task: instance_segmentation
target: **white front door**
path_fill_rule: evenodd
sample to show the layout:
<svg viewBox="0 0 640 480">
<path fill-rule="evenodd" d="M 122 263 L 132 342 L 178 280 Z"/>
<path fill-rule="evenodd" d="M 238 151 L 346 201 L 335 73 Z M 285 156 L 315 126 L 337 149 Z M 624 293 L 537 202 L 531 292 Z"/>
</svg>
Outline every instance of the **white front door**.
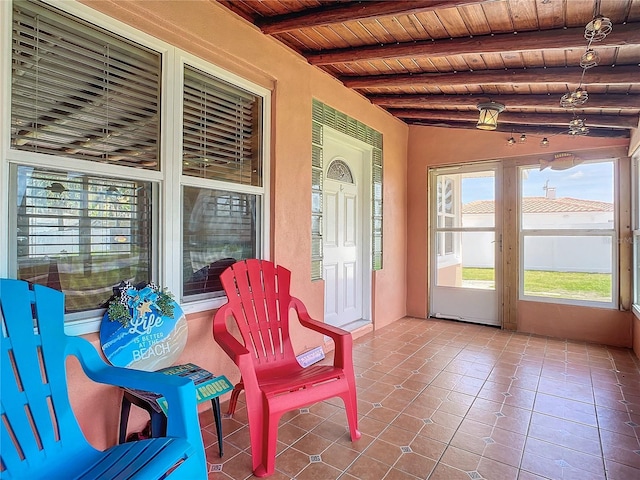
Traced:
<svg viewBox="0 0 640 480">
<path fill-rule="evenodd" d="M 363 274 L 368 272 L 368 268 L 364 268 L 363 253 L 363 177 L 364 160 L 368 158 L 367 151 L 345 139 L 325 135 L 323 147 L 324 166 L 324 206 L 323 257 L 325 288 L 325 322 L 342 328 L 353 329 L 367 322 L 363 313 Z"/>
<path fill-rule="evenodd" d="M 501 173 L 499 164 L 486 164 L 481 166 L 462 166 L 438 168 L 431 171 L 431 247 L 430 316 L 496 326 L 501 325 L 499 305 L 501 250 L 501 219 L 499 213 L 500 198 L 496 193 L 499 189 Z"/>
</svg>

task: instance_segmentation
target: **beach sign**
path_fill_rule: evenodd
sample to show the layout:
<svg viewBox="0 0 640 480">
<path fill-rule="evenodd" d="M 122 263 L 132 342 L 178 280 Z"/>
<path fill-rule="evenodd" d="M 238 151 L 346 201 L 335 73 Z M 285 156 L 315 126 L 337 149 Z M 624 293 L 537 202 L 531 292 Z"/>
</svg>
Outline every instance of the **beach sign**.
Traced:
<svg viewBox="0 0 640 480">
<path fill-rule="evenodd" d="M 123 283 L 116 289 L 118 292 L 103 317 L 100 329 L 100 342 L 104 355 L 112 365 L 148 371 L 155 371 L 172 365 L 177 362 L 187 342 L 187 323 L 184 313 L 170 293 L 152 284 L 137 288 L 128 283 Z"/>
</svg>

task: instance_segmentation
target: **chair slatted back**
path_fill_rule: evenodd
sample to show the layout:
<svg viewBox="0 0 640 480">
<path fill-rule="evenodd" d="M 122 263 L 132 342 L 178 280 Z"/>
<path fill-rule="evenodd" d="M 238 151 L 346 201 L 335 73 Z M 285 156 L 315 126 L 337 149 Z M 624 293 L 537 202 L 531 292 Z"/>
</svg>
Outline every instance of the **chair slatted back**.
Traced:
<svg viewBox="0 0 640 480">
<path fill-rule="evenodd" d="M 53 458 L 64 448 L 68 451 L 71 443 L 83 445 L 84 437 L 71 411 L 67 390 L 64 358 L 66 339 L 63 330 L 63 319 L 53 317 L 61 315 L 64 310 L 64 294 L 36 284 L 31 291 L 28 283 L 2 279 L 0 283 L 0 318 L 2 323 L 1 380 L 2 401 L 0 441 L 2 445 L 1 470 L 9 469 L 18 477 L 20 471 L 29 471 Z"/>
<path fill-rule="evenodd" d="M 288 317 L 291 298 L 290 291 L 290 271 L 269 261 L 250 259 L 236 263 L 224 271 L 220 278 L 228 298 L 228 302 L 234 312 L 239 330 L 246 348 L 254 354 L 254 362 L 257 372 L 264 368 L 273 368 L 279 364 L 285 366 L 296 361 L 289 335 L 289 326 Z"/>
</svg>

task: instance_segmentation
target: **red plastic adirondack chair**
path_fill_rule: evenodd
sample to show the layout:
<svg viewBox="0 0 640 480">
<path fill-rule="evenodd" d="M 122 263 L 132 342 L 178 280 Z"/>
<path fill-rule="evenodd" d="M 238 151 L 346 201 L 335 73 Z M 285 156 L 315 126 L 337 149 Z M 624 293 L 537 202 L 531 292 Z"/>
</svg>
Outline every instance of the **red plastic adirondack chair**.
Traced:
<svg viewBox="0 0 640 480">
<path fill-rule="evenodd" d="M 229 301 L 214 314 L 213 331 L 215 340 L 238 366 L 241 374 L 241 381 L 233 390 L 228 412 L 233 414 L 239 393 L 245 389 L 250 434 L 254 474 L 259 477 L 271 475 L 275 467 L 278 422 L 284 413 L 334 397 L 340 397 L 344 403 L 352 442 L 361 437 L 358 429 L 356 389 L 352 358 L 352 338 L 349 332 L 312 319 L 301 301 L 290 295 L 290 271 L 271 262 L 252 259 L 238 262 L 224 271 L 220 278 Z M 289 311 L 295 309 L 301 325 L 331 337 L 335 343 L 334 365 L 315 365 L 304 368 L 297 361 L 289 336 Z M 227 318 L 234 319 L 242 337 L 244 346 L 227 330 Z"/>
</svg>

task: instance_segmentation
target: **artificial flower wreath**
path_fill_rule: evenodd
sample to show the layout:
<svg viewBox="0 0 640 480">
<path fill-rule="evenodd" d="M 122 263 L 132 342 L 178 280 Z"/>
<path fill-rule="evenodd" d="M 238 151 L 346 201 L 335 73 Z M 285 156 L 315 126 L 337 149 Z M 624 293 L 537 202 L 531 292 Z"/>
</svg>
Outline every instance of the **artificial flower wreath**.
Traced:
<svg viewBox="0 0 640 480">
<path fill-rule="evenodd" d="M 172 317 L 174 312 L 174 305 L 173 296 L 167 288 L 162 289 L 153 282 L 147 284 L 141 283 L 134 287 L 129 281 L 124 281 L 114 288 L 114 298 L 108 303 L 108 317 L 110 321 L 118 321 L 126 328 L 135 315 L 142 315 L 150 310 L 150 306 L 153 302 L 163 317 L 164 316 Z"/>
</svg>

